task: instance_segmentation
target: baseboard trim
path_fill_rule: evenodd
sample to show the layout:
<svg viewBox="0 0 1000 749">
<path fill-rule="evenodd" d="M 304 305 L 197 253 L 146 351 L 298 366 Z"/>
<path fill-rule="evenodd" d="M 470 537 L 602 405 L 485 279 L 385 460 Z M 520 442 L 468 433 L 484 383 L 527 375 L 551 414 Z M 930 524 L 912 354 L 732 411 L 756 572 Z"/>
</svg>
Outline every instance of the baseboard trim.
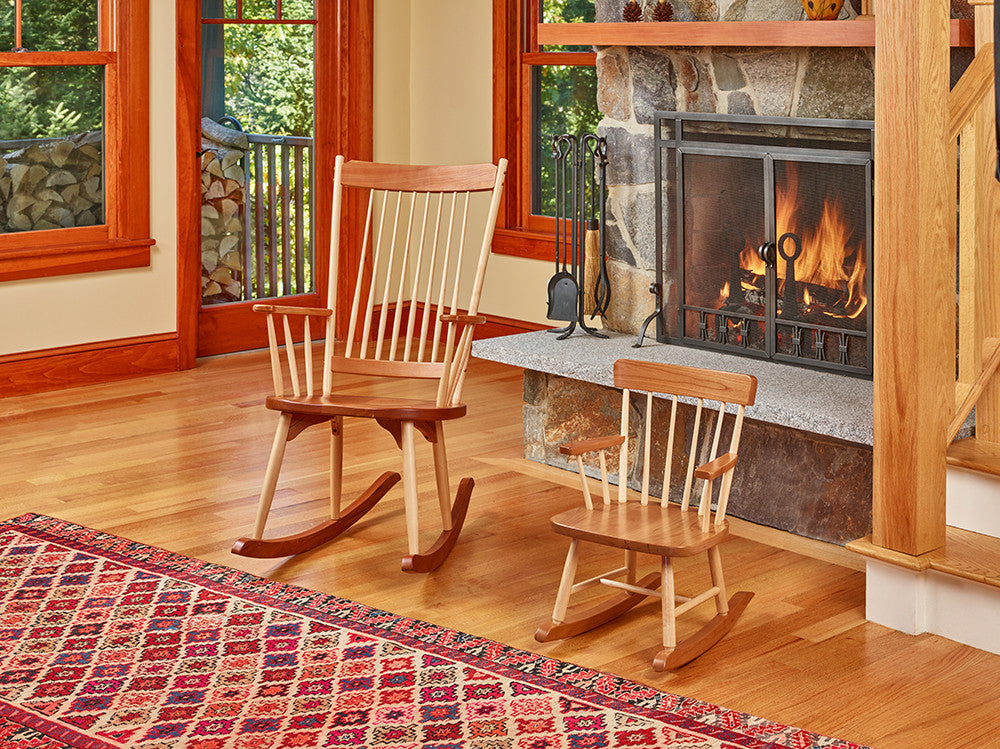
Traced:
<svg viewBox="0 0 1000 749">
<path fill-rule="evenodd" d="M 487 322 L 477 327 L 475 335 L 475 339 L 483 339 L 548 329 L 553 326 L 482 313 L 487 318 Z"/>
<path fill-rule="evenodd" d="M 0 397 L 11 397 L 119 380 L 152 374 L 176 371 L 178 367 L 178 335 L 173 333 L 135 337 L 46 349 L 0 356 Z"/>
</svg>

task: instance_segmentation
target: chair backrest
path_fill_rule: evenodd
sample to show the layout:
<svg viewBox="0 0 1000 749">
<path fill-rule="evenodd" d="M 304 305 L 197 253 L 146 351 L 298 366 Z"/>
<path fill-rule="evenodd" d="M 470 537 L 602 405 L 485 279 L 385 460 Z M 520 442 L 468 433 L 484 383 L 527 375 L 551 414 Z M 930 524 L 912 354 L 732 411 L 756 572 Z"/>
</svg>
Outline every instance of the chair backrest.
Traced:
<svg viewBox="0 0 1000 749">
<path fill-rule="evenodd" d="M 710 523 L 714 479 L 721 477 L 714 516 L 715 525 L 720 525 L 725 517 L 746 406 L 754 404 L 757 382 L 753 376 L 660 363 L 621 359 L 614 363 L 614 382 L 622 391 L 621 435 L 627 440 L 620 450 L 618 502 L 627 501 L 628 448 L 631 390 L 646 391 L 644 427 L 637 456 L 642 462 L 640 501 L 645 505 L 649 501 L 652 449 L 654 392 L 670 397 L 670 415 L 664 459 L 661 505 L 666 507 L 674 480 L 682 481 L 681 510 L 688 511 L 695 480 L 702 480 L 698 510 L 703 530 L 707 531 Z M 678 405 L 681 399 L 693 400 L 692 433 L 681 475 L 674 476 L 674 451 L 678 428 Z M 727 453 L 718 454 L 725 420 L 731 422 L 732 430 Z M 718 402 L 717 409 L 705 408 L 705 401 Z M 728 406 L 734 406 L 735 413 L 726 419 Z M 657 429 L 662 431 L 664 425 L 658 424 Z M 684 440 L 683 429 L 679 442 Z"/>
<path fill-rule="evenodd" d="M 331 392 L 333 372 L 438 380 L 437 405 L 451 405 L 459 401 L 472 342 L 482 289 L 507 163 L 451 166 L 412 166 L 336 160 L 328 308 L 335 309 L 338 274 L 351 274 L 353 283 L 348 331 L 336 331 L 344 349 L 334 356 L 330 337 L 325 358 L 323 393 Z M 340 267 L 340 219 L 345 189 L 367 193 L 366 229 L 357 268 Z M 488 205 L 470 205 L 473 193 L 487 193 Z"/>
</svg>

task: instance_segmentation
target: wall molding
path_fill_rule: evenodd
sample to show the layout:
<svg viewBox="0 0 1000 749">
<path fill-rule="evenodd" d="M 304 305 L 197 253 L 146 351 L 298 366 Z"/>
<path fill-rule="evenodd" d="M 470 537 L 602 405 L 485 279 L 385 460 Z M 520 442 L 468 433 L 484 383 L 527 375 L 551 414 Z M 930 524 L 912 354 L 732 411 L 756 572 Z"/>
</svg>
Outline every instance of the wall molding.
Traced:
<svg viewBox="0 0 1000 749">
<path fill-rule="evenodd" d="M 490 338 L 535 331 L 544 330 L 561 325 L 562 323 L 542 324 L 480 312 L 487 318 L 487 322 L 477 328 L 474 338 L 479 339 Z"/>
<path fill-rule="evenodd" d="M 0 398 L 24 395 L 174 371 L 178 370 L 178 335 L 172 332 L 163 334 L 134 337 L 10 354 L 0 356 Z"/>
</svg>

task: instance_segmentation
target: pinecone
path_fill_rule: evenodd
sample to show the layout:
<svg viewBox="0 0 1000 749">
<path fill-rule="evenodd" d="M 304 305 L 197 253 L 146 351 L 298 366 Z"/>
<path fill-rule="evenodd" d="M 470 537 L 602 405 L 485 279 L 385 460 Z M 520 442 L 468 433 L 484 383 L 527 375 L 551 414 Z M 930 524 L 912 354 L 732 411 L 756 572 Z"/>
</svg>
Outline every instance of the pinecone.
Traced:
<svg viewBox="0 0 1000 749">
<path fill-rule="evenodd" d="M 673 10 L 671 4 L 664 0 L 660 0 L 653 9 L 652 20 L 659 22 L 668 22 L 673 20 Z"/>
<path fill-rule="evenodd" d="M 641 7 L 637 0 L 629 0 L 625 4 L 623 10 L 623 20 L 627 22 L 635 22 L 642 21 L 643 12 Z"/>
</svg>

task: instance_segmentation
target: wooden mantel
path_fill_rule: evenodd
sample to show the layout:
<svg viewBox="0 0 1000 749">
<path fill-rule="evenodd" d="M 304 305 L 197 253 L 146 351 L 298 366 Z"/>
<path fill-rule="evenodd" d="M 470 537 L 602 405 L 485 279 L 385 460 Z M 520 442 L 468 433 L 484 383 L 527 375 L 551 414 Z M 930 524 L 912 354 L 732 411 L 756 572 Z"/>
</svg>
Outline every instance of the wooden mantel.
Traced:
<svg viewBox="0 0 1000 749">
<path fill-rule="evenodd" d="M 715 22 L 561 23 L 537 24 L 538 43 L 544 45 L 641 46 L 672 46 L 809 47 L 875 47 L 876 27 L 874 18 L 838 21 L 749 21 Z M 970 19 L 950 19 L 950 44 L 954 47 L 972 47 L 974 42 L 974 21 Z"/>
</svg>

